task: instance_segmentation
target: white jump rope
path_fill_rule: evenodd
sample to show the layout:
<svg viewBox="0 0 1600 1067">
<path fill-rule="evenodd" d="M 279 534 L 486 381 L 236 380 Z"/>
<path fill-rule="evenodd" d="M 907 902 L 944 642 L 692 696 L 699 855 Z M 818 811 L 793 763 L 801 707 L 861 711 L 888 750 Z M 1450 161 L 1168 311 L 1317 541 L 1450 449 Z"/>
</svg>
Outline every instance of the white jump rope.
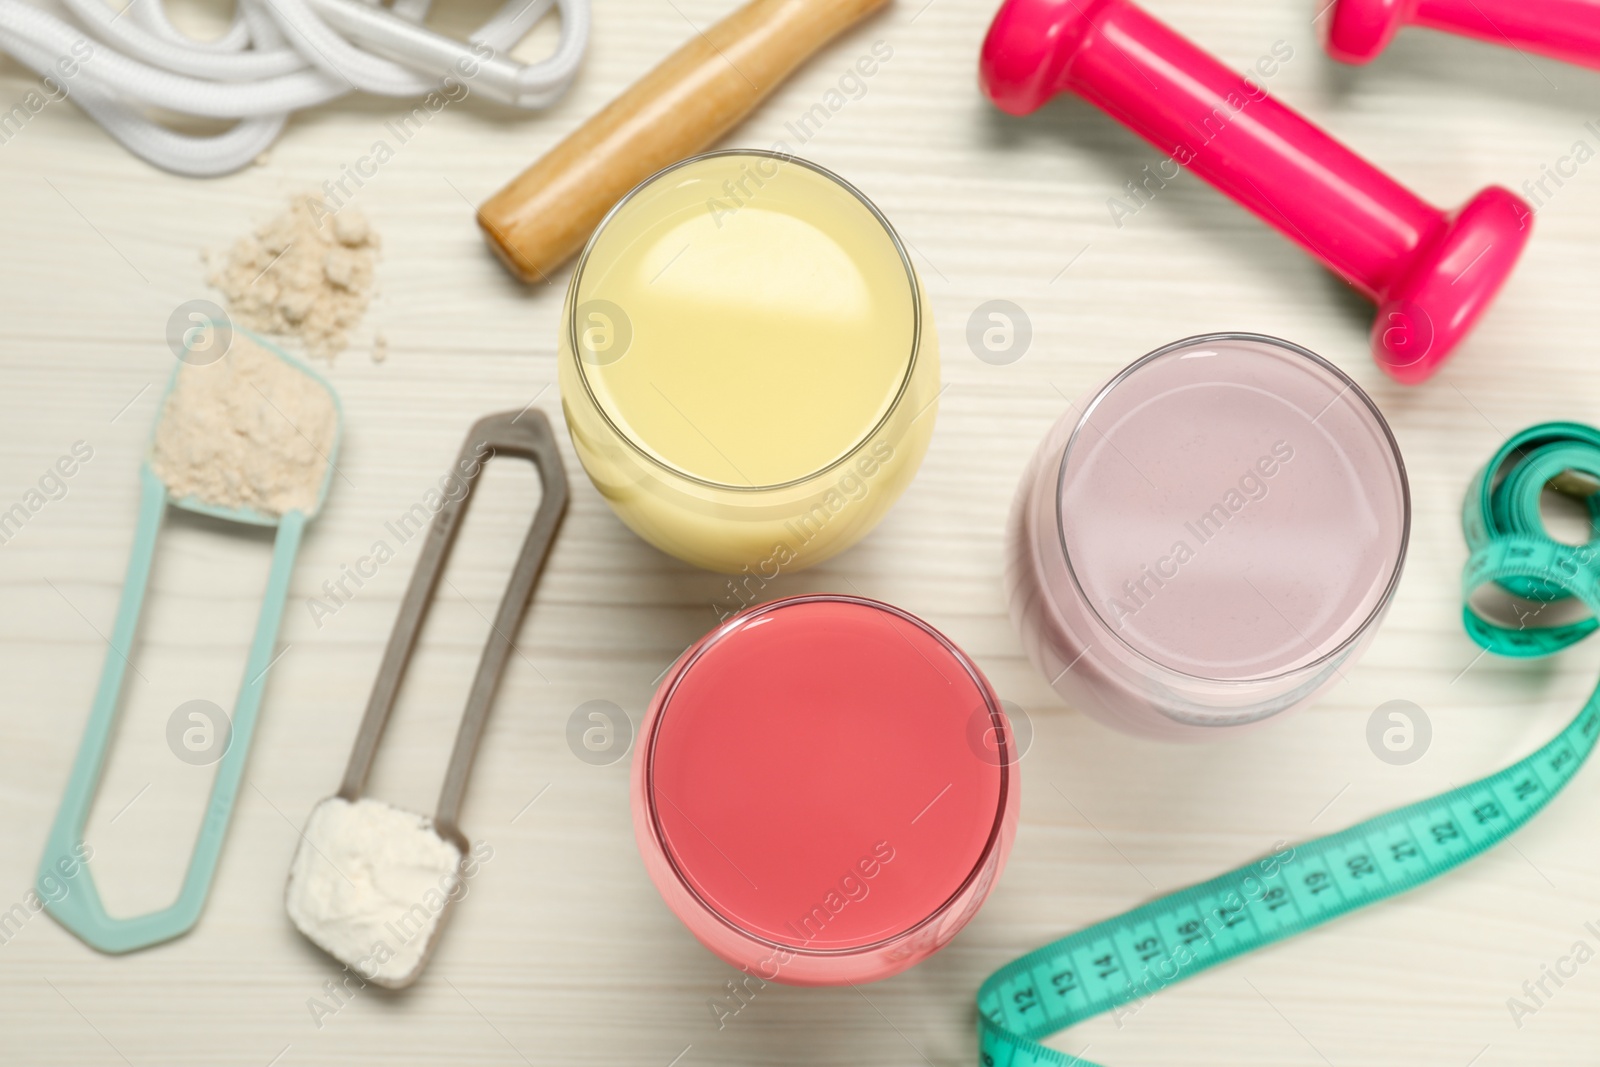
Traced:
<svg viewBox="0 0 1600 1067">
<path fill-rule="evenodd" d="M 59 0 L 76 24 L 25 0 L 0 0 L 0 48 L 55 84 L 126 148 L 160 168 L 193 177 L 226 174 L 250 163 L 275 140 L 291 113 L 358 90 L 391 97 L 420 97 L 439 89 L 446 75 L 490 98 L 532 110 L 552 104 L 567 89 L 585 52 L 590 21 L 589 0 L 511 0 L 462 44 L 422 26 L 432 0 L 396 0 L 387 8 L 372 0 L 238 0 L 235 18 L 227 32 L 211 42 L 192 39 L 173 26 L 159 0 L 132 0 L 120 11 L 105 0 Z M 560 10 L 561 30 L 555 53 L 534 65 L 522 65 L 507 54 L 552 7 Z M 147 114 L 150 108 L 213 119 L 238 120 L 231 129 L 216 135 L 190 135 L 168 128 Z"/>
</svg>

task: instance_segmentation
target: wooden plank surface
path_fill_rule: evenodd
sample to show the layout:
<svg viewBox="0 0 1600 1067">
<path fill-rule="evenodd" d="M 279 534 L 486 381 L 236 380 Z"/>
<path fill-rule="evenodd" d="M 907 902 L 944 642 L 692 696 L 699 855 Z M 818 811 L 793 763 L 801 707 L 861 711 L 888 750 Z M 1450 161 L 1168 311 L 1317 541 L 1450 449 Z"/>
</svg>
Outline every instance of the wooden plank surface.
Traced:
<svg viewBox="0 0 1600 1067">
<path fill-rule="evenodd" d="M 307 537 L 241 800 L 205 916 L 190 937 L 122 959 L 96 955 L 42 914 L 0 945 L 0 1062 L 20 1064 L 842 1064 L 971 1064 L 974 990 L 989 970 L 1054 936 L 1245 860 L 1278 840 L 1311 836 L 1495 768 L 1550 737 L 1591 690 L 1598 654 L 1586 646 L 1545 664 L 1479 660 L 1459 624 L 1457 506 L 1467 478 L 1509 432 L 1545 418 L 1600 419 L 1594 287 L 1600 275 L 1600 164 L 1586 163 L 1539 210 L 1535 239 L 1497 307 L 1436 380 L 1409 391 L 1385 381 L 1365 353 L 1370 308 L 1288 244 L 1187 174 L 1119 226 L 1107 204 L 1158 155 L 1089 107 L 1062 101 L 1025 120 L 1002 117 L 976 92 L 974 64 L 991 5 L 970 0 L 903 0 L 817 56 L 726 143 L 764 146 L 781 139 L 862 187 L 909 241 L 936 311 L 947 387 L 927 463 L 897 508 L 862 545 L 820 568 L 778 578 L 773 593 L 853 589 L 920 613 L 966 648 L 1037 729 L 1023 768 L 1023 818 L 1008 871 L 984 912 L 945 952 L 904 976 L 857 990 L 768 989 L 720 1030 L 708 1005 L 732 975 L 668 913 L 646 878 L 632 842 L 625 765 L 587 766 L 565 747 L 566 717 L 585 700 L 610 699 L 639 720 L 660 670 L 712 623 L 725 580 L 674 562 L 630 536 L 586 482 L 562 433 L 574 505 L 509 667 L 464 811 L 465 828 L 494 847 L 419 986 L 399 996 L 368 989 L 320 1020 L 308 1004 L 339 969 L 295 933 L 281 908 L 283 878 L 309 808 L 335 788 L 416 550 L 405 549 L 320 627 L 306 604 L 442 474 L 475 416 L 532 402 L 560 421 L 553 374 L 558 288 L 520 288 L 487 253 L 472 223 L 472 207 L 693 32 L 727 12 L 728 0 L 599 0 L 591 55 L 570 96 L 542 115 L 454 104 L 403 145 L 354 199 L 383 235 L 379 296 L 350 349 L 327 370 L 346 407 L 343 474 Z M 1027 454 L 1071 398 L 1140 353 L 1182 336 L 1226 328 L 1275 333 L 1328 355 L 1369 388 L 1392 422 L 1410 467 L 1416 519 L 1408 568 L 1384 630 L 1350 679 L 1309 712 L 1214 746 L 1177 748 L 1122 738 L 1066 709 L 1026 661 L 1005 613 L 999 574 L 1005 510 Z M 173 307 L 208 293 L 200 259 L 367 152 L 398 105 L 362 98 L 297 116 L 265 163 L 219 181 L 180 180 L 133 160 L 69 103 L 51 104 L 0 149 L 0 507 L 9 506 L 80 439 L 94 456 L 0 553 L 0 910 L 26 894 L 92 697 L 130 544 L 138 464 L 172 360 L 162 334 Z M 1600 963 L 1582 966 L 1519 1026 L 1506 1006 L 1600 922 L 1600 773 L 1591 768 L 1513 844 L 1410 896 L 1166 991 L 1122 1025 L 1100 1019 L 1055 1040 L 1108 1065 L 1592 1064 Z M 1424 31 L 1407 31 L 1372 68 L 1340 69 L 1323 55 L 1303 0 L 1152 0 L 1150 8 L 1242 70 L 1282 40 L 1294 51 L 1268 86 L 1436 204 L 1453 206 L 1494 180 L 1518 189 L 1581 142 L 1600 149 L 1600 74 Z M 179 523 L 164 542 L 118 744 L 90 823 L 98 879 L 114 909 L 158 906 L 175 890 L 209 777 L 166 751 L 164 723 L 182 699 L 231 700 L 267 558 L 265 543 Z M 431 807 L 466 684 L 534 488 L 498 469 L 474 511 L 376 771 L 376 794 L 420 811 Z M 1433 746 L 1419 763 L 1392 768 L 1366 748 L 1367 716 L 1388 699 L 1414 700 L 1432 718 Z M 1032 319 L 1032 348 L 1006 367 L 980 362 L 964 343 L 968 315 L 991 298 L 1014 300 Z M 786 129 L 880 39 L 894 51 L 875 76 L 801 145 Z M 0 65 L 0 105 L 23 96 L 34 79 L 9 60 Z M 386 362 L 367 356 L 375 330 L 390 343 Z"/>
</svg>

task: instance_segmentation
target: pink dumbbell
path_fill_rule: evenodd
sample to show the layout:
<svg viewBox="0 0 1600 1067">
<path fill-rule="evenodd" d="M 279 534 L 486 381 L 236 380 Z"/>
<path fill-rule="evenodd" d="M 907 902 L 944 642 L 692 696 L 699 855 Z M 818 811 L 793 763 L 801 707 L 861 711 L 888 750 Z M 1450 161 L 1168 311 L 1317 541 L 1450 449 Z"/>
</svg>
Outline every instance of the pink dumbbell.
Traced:
<svg viewBox="0 0 1600 1067">
<path fill-rule="evenodd" d="M 1367 63 L 1383 50 L 1402 25 L 1413 24 L 1538 53 L 1576 64 L 1600 68 L 1600 3 L 1595 0 L 1336 0 L 1328 26 L 1327 49 L 1337 60 L 1357 64 Z"/>
<path fill-rule="evenodd" d="M 1059 92 L 1072 91 L 1096 105 L 1297 243 L 1380 306 L 1372 334 L 1373 355 L 1382 368 L 1401 383 L 1426 379 L 1470 329 L 1511 271 L 1529 235 L 1532 211 L 1520 198 L 1498 185 L 1484 189 L 1453 215 L 1438 210 L 1128 0 L 1007 0 L 996 15 L 983 46 L 980 73 L 983 90 L 1004 112 L 1028 114 Z"/>
</svg>

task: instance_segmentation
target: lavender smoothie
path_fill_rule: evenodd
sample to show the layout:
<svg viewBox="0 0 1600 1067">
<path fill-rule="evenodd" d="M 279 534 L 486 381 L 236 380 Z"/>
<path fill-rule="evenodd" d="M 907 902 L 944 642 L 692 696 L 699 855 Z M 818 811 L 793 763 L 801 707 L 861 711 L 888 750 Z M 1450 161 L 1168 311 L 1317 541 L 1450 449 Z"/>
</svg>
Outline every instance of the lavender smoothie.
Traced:
<svg viewBox="0 0 1600 1067">
<path fill-rule="evenodd" d="M 1403 462 L 1382 416 L 1356 384 L 1319 356 L 1271 337 L 1231 334 L 1191 338 L 1137 360 L 1059 421 L 1036 452 L 1014 501 L 1008 539 L 1007 580 L 1011 611 L 1030 656 L 1071 705 L 1124 730 L 1154 736 L 1202 739 L 1221 727 L 1253 723 L 1310 701 L 1366 646 L 1398 582 L 1409 531 L 1409 496 Z"/>
</svg>

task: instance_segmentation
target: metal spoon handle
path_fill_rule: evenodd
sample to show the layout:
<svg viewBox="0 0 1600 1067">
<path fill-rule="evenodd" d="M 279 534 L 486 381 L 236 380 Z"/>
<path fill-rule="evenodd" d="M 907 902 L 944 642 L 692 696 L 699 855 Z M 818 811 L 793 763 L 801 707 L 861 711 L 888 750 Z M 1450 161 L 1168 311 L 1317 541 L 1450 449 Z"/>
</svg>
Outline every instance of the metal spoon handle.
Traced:
<svg viewBox="0 0 1600 1067">
<path fill-rule="evenodd" d="M 436 830 L 446 838 L 455 838 L 465 851 L 466 841 L 458 826 L 459 808 L 490 706 L 522 618 L 547 559 L 568 503 L 568 487 L 556 443 L 546 416 L 537 410 L 524 413 L 490 416 L 480 421 L 472 431 L 498 453 L 528 459 L 535 465 L 542 483 L 542 497 L 497 611 L 475 675 L 447 769 L 434 819 Z"/>
<path fill-rule="evenodd" d="M 389 639 L 338 795 L 352 802 L 361 796 L 410 658 L 487 457 L 505 455 L 532 460 L 542 480 L 541 501 L 498 610 L 472 685 L 447 772 L 435 821 L 439 834 L 460 840 L 456 822 L 459 804 L 491 701 L 520 619 L 543 567 L 568 502 L 567 482 L 549 422 L 541 411 L 489 415 L 474 424 L 463 443 L 454 470 L 462 476 L 466 488 L 455 500 L 447 499 L 431 523 Z"/>
</svg>

